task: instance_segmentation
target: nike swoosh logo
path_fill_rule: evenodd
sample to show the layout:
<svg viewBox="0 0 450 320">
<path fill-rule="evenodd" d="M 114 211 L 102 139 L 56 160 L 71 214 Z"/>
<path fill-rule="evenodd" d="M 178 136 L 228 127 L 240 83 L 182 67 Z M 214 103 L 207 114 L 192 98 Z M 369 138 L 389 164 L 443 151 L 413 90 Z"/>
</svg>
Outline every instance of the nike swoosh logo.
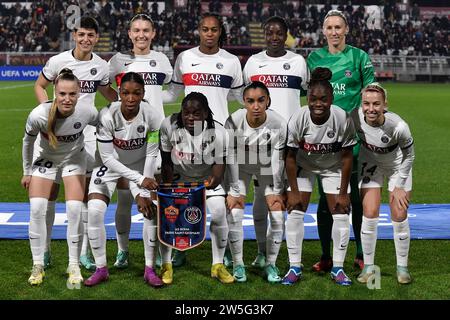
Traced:
<svg viewBox="0 0 450 320">
<path fill-rule="evenodd" d="M 124 63 L 125 66 L 127 66 L 133 63 L 134 62 L 130 62 L 128 63 Z"/>
<path fill-rule="evenodd" d="M 233 240 L 235 241 L 230 240 L 230 243 L 235 243 L 239 241 L 240 240 Z"/>
<path fill-rule="evenodd" d="M 407 237 L 403 238 L 399 238 L 399 240 L 405 240 L 409 238 Z"/>
<path fill-rule="evenodd" d="M 149 239 L 150 243 L 151 241 L 152 243 L 158 241 L 155 239 L 156 240 Z"/>
<path fill-rule="evenodd" d="M 114 131 L 117 132 L 124 130 L 126 128 L 115 128 Z"/>
<path fill-rule="evenodd" d="M 267 66 L 267 64 L 265 65 L 259 65 L 259 68 L 263 68 L 263 67 Z"/>
<path fill-rule="evenodd" d="M 194 63 L 196 64 L 192 63 L 192 66 L 196 66 L 201 64 L 199 63 Z"/>
<path fill-rule="evenodd" d="M 72 172 L 76 170 L 76 169 L 77 168 L 68 170 L 68 172 Z"/>
</svg>

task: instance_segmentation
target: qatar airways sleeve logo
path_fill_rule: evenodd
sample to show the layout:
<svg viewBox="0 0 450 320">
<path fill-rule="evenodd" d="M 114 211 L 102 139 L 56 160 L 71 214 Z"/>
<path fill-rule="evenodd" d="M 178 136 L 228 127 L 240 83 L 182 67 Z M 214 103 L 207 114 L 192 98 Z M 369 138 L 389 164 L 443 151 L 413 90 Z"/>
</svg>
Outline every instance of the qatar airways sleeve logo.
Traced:
<svg viewBox="0 0 450 320">
<path fill-rule="evenodd" d="M 100 84 L 100 80 L 79 80 L 80 88 L 80 92 L 83 93 L 95 93 L 97 90 L 98 85 Z"/>
<path fill-rule="evenodd" d="M 143 147 L 145 143 L 145 138 L 139 138 L 127 140 L 117 139 L 119 138 L 114 138 L 113 141 L 114 146 L 115 146 L 120 149 L 125 150 L 134 150 L 139 149 Z"/>
<path fill-rule="evenodd" d="M 251 81 L 258 81 L 263 83 L 269 88 L 288 88 L 301 90 L 302 79 L 301 77 L 289 75 L 273 75 L 263 74 L 261 75 L 255 75 L 251 77 Z"/>
<path fill-rule="evenodd" d="M 188 73 L 183 75 L 183 82 L 185 86 L 208 86 L 212 87 L 231 88 L 233 78 L 231 76 L 218 74 L 202 73 Z"/>
</svg>

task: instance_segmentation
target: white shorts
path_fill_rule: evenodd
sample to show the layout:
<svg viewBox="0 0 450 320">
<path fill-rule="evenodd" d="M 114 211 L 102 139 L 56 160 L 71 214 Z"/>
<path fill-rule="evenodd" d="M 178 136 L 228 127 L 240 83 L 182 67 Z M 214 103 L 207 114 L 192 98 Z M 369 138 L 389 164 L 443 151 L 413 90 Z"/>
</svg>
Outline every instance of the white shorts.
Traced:
<svg viewBox="0 0 450 320">
<path fill-rule="evenodd" d="M 239 172 L 239 187 L 240 195 L 245 197 L 247 195 L 247 191 L 250 185 L 253 176 L 257 181 L 258 187 L 263 188 L 264 188 L 264 194 L 265 196 L 270 195 L 274 195 L 275 193 L 273 189 L 273 176 L 269 175 L 259 175 L 251 174 L 244 172 L 241 169 Z"/>
<path fill-rule="evenodd" d="M 97 167 L 93 170 L 89 186 L 89 194 L 95 193 L 99 193 L 104 195 L 111 199 L 116 187 L 118 179 L 122 177 L 120 174 L 110 169 L 107 166 L 104 165 Z M 128 168 L 135 170 L 142 174 L 143 163 L 138 163 L 131 165 L 127 165 Z"/>
<path fill-rule="evenodd" d="M 384 179 L 387 178 L 388 182 L 388 189 L 391 193 L 394 189 L 397 181 L 399 177 L 399 173 L 397 170 L 384 168 L 366 161 L 359 164 L 359 189 L 374 188 L 383 188 Z M 404 188 L 407 192 L 412 190 L 412 170 L 411 170 L 405 183 L 405 187 Z"/>
<path fill-rule="evenodd" d="M 84 145 L 85 144 L 84 148 L 86 152 L 86 176 L 89 177 L 91 176 L 93 170 L 96 166 L 96 141 L 84 141 Z"/>
<path fill-rule="evenodd" d="M 298 173 L 297 182 L 299 191 L 311 193 L 313 190 L 316 178 L 317 177 L 319 178 L 322 184 L 323 188 L 325 194 L 340 194 L 341 175 L 342 176 L 341 168 L 334 171 L 327 170 L 326 173 L 317 174 L 307 170 L 300 168 Z M 350 182 L 347 189 L 347 192 L 349 195 L 351 191 Z M 290 186 L 287 191 L 291 191 Z"/>
<path fill-rule="evenodd" d="M 71 158 L 66 161 L 62 163 L 55 163 L 51 160 L 45 158 L 45 155 L 37 157 L 37 159 L 33 162 L 32 171 L 32 176 L 36 176 L 52 180 L 59 184 L 62 180 L 56 181 L 57 177 L 60 180 L 62 175 L 62 177 L 78 175 L 85 175 L 86 171 L 86 152 L 82 150 L 81 152 L 75 154 Z"/>
</svg>

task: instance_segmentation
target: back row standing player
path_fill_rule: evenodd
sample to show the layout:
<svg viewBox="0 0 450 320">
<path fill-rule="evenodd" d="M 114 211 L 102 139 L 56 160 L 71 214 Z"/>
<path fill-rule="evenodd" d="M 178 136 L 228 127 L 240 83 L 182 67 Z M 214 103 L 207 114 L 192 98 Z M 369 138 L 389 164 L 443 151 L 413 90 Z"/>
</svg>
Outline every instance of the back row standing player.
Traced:
<svg viewBox="0 0 450 320">
<path fill-rule="evenodd" d="M 266 51 L 261 52 L 250 57 L 245 65 L 243 73 L 245 83 L 247 84 L 253 81 L 259 81 L 265 84 L 269 90 L 271 103 L 270 109 L 275 111 L 281 115 L 287 123 L 291 115 L 297 111 L 301 104 L 300 99 L 301 90 L 306 90 L 309 76 L 305 59 L 301 56 L 285 49 L 285 43 L 287 38 L 288 26 L 285 20 L 280 17 L 275 16 L 267 19 L 263 26 L 266 44 Z M 253 216 L 258 247 L 258 254 L 252 265 L 264 268 L 269 264 L 266 260 L 266 242 L 268 209 L 264 197 L 264 188 L 259 188 L 255 180 L 255 198 L 253 204 Z M 266 268 L 267 271 L 272 271 L 267 276 L 273 279 L 277 278 L 281 281 L 276 268 Z M 282 229 L 284 215 L 281 215 L 277 224 L 270 227 L 276 231 L 280 228 Z"/>
<path fill-rule="evenodd" d="M 205 13 L 200 20 L 198 28 L 200 38 L 200 42 L 199 46 L 193 48 L 182 52 L 178 56 L 175 63 L 172 81 L 167 91 L 163 91 L 163 103 L 175 101 L 183 89 L 186 96 L 192 92 L 199 92 L 206 96 L 213 115 L 213 119 L 223 125 L 229 116 L 228 107 L 228 100 L 235 100 L 242 101 L 241 92 L 241 88 L 243 85 L 241 65 L 239 59 L 225 50 L 221 48 L 226 38 L 226 32 L 219 16 L 211 13 Z M 176 251 L 174 257 L 173 266 L 179 266 L 185 263 L 185 252 Z"/>
<path fill-rule="evenodd" d="M 162 93 L 163 85 L 170 82 L 173 74 L 173 69 L 167 56 L 163 53 L 151 50 L 152 41 L 156 35 L 154 23 L 148 15 L 144 14 L 137 14 L 130 21 L 128 35 L 133 45 L 132 51 L 125 53 L 118 53 L 111 58 L 109 62 L 109 78 L 111 82 L 116 81 L 117 87 L 121 87 L 121 80 L 125 73 L 132 71 L 141 75 L 145 84 L 145 98 L 152 107 L 152 113 L 157 112 L 164 119 L 164 113 L 162 99 Z M 118 202 L 115 216 L 117 243 L 118 241 L 118 251 L 116 261 L 114 265 L 119 268 L 124 268 L 128 266 L 128 251 L 129 237 L 131 226 L 131 208 L 133 199 L 126 179 L 120 178 L 117 186 Z M 155 173 L 157 173 L 161 163 L 161 159 L 159 154 L 156 164 Z"/>
<path fill-rule="evenodd" d="M 316 67 L 326 67 L 332 71 L 331 83 L 333 87 L 334 104 L 348 112 L 359 107 L 361 103 L 361 90 L 369 84 L 375 81 L 373 66 L 367 53 L 362 50 L 345 44 L 346 36 L 349 31 L 347 20 L 343 13 L 337 10 L 330 10 L 325 17 L 323 24 L 323 32 L 327 40 L 327 46 L 311 53 L 307 59 L 308 66 L 312 73 Z M 319 180 L 320 198 L 317 211 L 318 230 L 322 248 L 322 255 L 320 261 L 313 266 L 313 270 L 318 272 L 331 270 L 333 262 L 330 255 L 330 245 L 333 221 L 330 214 L 322 185 Z M 363 256 L 360 235 L 363 211 L 358 189 L 358 162 L 359 144 L 353 148 L 353 168 L 350 182 L 351 188 L 352 223 L 357 249 L 354 265 L 361 269 L 363 268 Z"/>
<path fill-rule="evenodd" d="M 37 80 L 34 87 L 34 91 L 39 104 L 49 100 L 46 89 L 57 77 L 61 70 L 65 68 L 72 70 L 73 74 L 79 79 L 80 85 L 80 93 L 77 108 L 95 109 L 95 94 L 98 89 L 107 100 L 112 101 L 117 100 L 117 93 L 110 85 L 108 77 L 108 64 L 92 51 L 99 38 L 99 28 L 96 20 L 90 17 L 82 17 L 79 21 L 73 32 L 73 36 L 75 43 L 75 48 L 61 53 L 50 58 L 47 62 Z M 55 202 L 58 194 L 60 181 L 60 172 L 56 178 L 48 204 L 46 215 L 47 235 L 44 266 L 49 266 L 51 259 L 50 249 L 51 233 L 55 215 Z M 87 159 L 86 186 L 89 185 L 90 176 L 94 165 L 95 159 L 96 142 L 95 135 L 95 126 L 88 125 L 83 132 L 85 141 L 85 147 L 88 156 Z M 86 269 L 95 270 L 95 265 L 87 252 L 89 244 L 87 234 L 87 198 L 86 194 L 82 208 L 82 218 L 84 229 L 83 243 L 80 258 L 80 262 Z M 37 153 L 41 150 L 36 146 L 35 151 L 34 159 L 36 159 Z M 39 147 L 39 139 L 35 144 Z"/>
</svg>

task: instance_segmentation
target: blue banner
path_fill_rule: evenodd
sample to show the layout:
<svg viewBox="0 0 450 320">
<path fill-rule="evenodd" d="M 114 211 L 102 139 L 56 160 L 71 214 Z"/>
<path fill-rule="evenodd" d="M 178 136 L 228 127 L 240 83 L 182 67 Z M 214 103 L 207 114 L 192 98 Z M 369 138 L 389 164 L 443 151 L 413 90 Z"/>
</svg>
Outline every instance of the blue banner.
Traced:
<svg viewBox="0 0 450 320">
<path fill-rule="evenodd" d="M 161 183 L 158 193 L 158 237 L 161 243 L 181 251 L 187 250 L 199 245 L 204 241 L 206 234 L 206 207 L 205 186 L 195 183 L 179 183 L 177 184 L 169 184 L 165 186 Z"/>
<path fill-rule="evenodd" d="M 35 81 L 38 77 L 43 67 L 41 66 L 0 66 L 0 81 L 24 81 L 31 80 Z"/>
</svg>

